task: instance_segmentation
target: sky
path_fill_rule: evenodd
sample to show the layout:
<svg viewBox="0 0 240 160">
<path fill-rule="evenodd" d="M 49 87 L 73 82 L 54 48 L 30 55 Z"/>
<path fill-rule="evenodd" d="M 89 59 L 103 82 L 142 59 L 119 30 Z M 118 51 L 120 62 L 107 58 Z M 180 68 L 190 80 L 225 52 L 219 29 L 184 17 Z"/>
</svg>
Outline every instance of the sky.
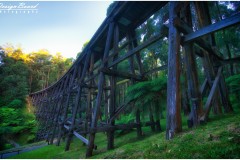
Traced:
<svg viewBox="0 0 240 160">
<path fill-rule="evenodd" d="M 48 2 L 44 1 L 36 1 L 32 2 L 26 1 L 25 2 L 9 1 L 5 2 L 0 0 L 0 46 L 5 46 L 8 42 L 16 47 L 20 46 L 26 54 L 28 53 L 42 49 L 47 49 L 52 54 L 59 52 L 65 57 L 71 57 L 75 58 L 78 52 L 80 52 L 83 45 L 86 41 L 90 40 L 106 17 L 106 12 L 108 7 L 113 1 L 58 1 L 52 1 Z M 31 10 L 26 10 L 26 7 L 31 7 Z M 17 8 L 8 9 L 15 6 L 17 6 Z"/>
</svg>

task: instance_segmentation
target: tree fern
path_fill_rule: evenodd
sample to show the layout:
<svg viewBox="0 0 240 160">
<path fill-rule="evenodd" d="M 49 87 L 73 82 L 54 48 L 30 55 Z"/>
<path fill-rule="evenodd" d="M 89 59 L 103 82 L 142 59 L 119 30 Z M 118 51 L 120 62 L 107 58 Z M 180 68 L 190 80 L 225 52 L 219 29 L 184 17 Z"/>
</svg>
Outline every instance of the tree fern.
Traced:
<svg viewBox="0 0 240 160">
<path fill-rule="evenodd" d="M 156 103 L 155 104 L 154 111 L 155 113 L 159 113 L 161 109 L 159 108 L 161 107 L 159 102 L 160 100 L 165 98 L 165 96 L 167 85 L 167 79 L 165 75 L 161 75 L 161 76 L 152 80 L 141 82 L 135 84 L 129 87 L 128 87 L 126 95 L 129 101 L 134 101 L 135 103 L 135 109 L 133 110 L 139 109 L 143 111 L 146 111 L 146 108 L 150 107 L 152 102 Z"/>
</svg>

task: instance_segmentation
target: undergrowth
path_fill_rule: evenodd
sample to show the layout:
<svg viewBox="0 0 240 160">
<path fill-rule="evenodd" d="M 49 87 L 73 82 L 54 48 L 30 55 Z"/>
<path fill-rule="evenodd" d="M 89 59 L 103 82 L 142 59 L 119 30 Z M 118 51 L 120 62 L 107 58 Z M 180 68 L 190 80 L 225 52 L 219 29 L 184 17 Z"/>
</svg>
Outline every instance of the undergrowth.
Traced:
<svg viewBox="0 0 240 160">
<path fill-rule="evenodd" d="M 205 125 L 199 126 L 198 128 L 188 129 L 184 126 L 183 128 L 183 132 L 177 134 L 175 138 L 169 141 L 165 140 L 165 132 L 157 133 L 151 132 L 150 127 L 143 127 L 144 136 L 138 140 L 135 129 L 127 133 L 117 132 L 115 134 L 115 149 L 107 151 L 107 145 L 106 136 L 103 132 L 96 135 L 96 144 L 99 148 L 94 151 L 94 156 L 90 158 L 101 158 L 122 159 L 129 158 L 127 159 L 140 158 L 240 158 L 239 149 L 240 151 L 240 115 L 238 111 L 234 113 L 211 117 L 210 121 Z M 86 146 L 83 145 L 81 141 L 75 139 L 71 145 L 70 151 L 65 152 L 64 149 L 65 143 L 62 143 L 60 147 L 56 147 L 55 145 L 51 145 L 29 152 L 18 155 L 11 158 L 31 158 L 64 158 L 68 159 L 73 158 L 85 158 Z"/>
</svg>

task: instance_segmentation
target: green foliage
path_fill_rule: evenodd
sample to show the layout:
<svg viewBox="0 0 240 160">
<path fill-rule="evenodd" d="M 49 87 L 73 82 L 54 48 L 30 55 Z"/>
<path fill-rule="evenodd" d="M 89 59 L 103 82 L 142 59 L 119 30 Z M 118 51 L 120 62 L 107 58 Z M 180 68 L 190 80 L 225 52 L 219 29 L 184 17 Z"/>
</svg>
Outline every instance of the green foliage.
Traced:
<svg viewBox="0 0 240 160">
<path fill-rule="evenodd" d="M 235 92 L 239 92 L 240 90 L 240 74 L 236 74 L 238 75 L 231 76 L 226 79 L 226 82 L 229 87 L 230 87 L 230 90 L 233 94 Z"/>
<path fill-rule="evenodd" d="M 118 120 L 116 120 L 116 124 L 125 124 L 129 123 L 134 122 L 135 118 L 136 117 L 132 114 L 127 114 L 129 115 L 122 115 L 120 119 Z"/>
<path fill-rule="evenodd" d="M 24 140 L 27 142 L 32 142 L 35 137 L 36 129 L 36 122 L 35 117 L 31 114 L 27 114 L 23 113 L 23 109 L 20 109 L 10 108 L 6 106 L 2 107 L 0 107 L 0 139 L 4 138 L 5 139 L 12 139 L 13 136 L 15 140 L 15 138 L 20 134 L 24 133 L 30 136 L 26 139 Z M 0 148 L 1 150 L 1 145 Z"/>
<path fill-rule="evenodd" d="M 164 97 L 164 95 L 167 85 L 167 79 L 165 75 L 161 75 L 161 76 L 157 78 L 150 81 L 140 82 L 135 84 L 131 86 L 127 89 L 127 97 L 131 100 L 135 101 L 140 107 L 140 105 L 142 106 L 146 104 L 148 104 L 153 101 L 155 101 L 159 99 Z"/>
<path fill-rule="evenodd" d="M 1 52 L 0 83 L 0 136 L 1 142 L 0 149 L 6 149 L 7 139 L 13 139 L 16 141 L 21 138 L 21 134 L 27 135 L 26 136 L 23 141 L 28 142 L 33 142 L 34 138 L 35 138 L 36 128 L 37 127 L 35 118 L 33 113 L 29 113 L 25 110 L 26 104 L 26 95 L 30 92 L 38 90 L 48 86 L 52 83 L 56 82 L 67 70 L 73 63 L 73 59 L 70 58 L 66 59 L 59 53 L 53 56 L 46 50 L 42 50 L 29 54 L 24 54 L 21 48 L 15 48 L 8 44 L 5 48 L 1 48 Z"/>
<path fill-rule="evenodd" d="M 9 106 L 7 107 L 12 108 L 17 108 L 15 109 L 23 107 L 24 105 L 23 101 L 18 99 L 15 99 L 7 105 Z"/>
<path fill-rule="evenodd" d="M 27 67 L 24 63 L 23 61 L 17 61 L 10 57 L 5 57 L 3 60 L 4 64 L 1 66 L 0 71 L 0 100 L 0 106 L 7 105 L 10 103 L 14 103 L 17 101 L 13 102 L 16 99 L 23 101 L 25 100 L 25 95 L 27 95 L 28 91 L 28 87 L 27 78 L 29 71 Z"/>
<path fill-rule="evenodd" d="M 4 147 L 6 149 L 8 149 L 12 148 L 12 145 L 10 144 L 5 144 Z"/>
<path fill-rule="evenodd" d="M 150 127 L 146 127 L 142 128 L 145 136 L 141 139 L 137 139 L 135 130 L 126 134 L 115 133 L 115 150 L 107 150 L 106 146 L 107 140 L 105 134 L 101 133 L 96 134 L 95 143 L 98 147 L 98 149 L 94 151 L 93 159 L 160 159 L 191 159 L 195 158 L 202 159 L 219 159 L 240 158 L 239 131 L 240 127 L 239 123 L 240 113 L 232 114 L 216 117 L 206 125 L 201 126 L 193 129 L 187 129 L 186 123 L 184 127 L 184 132 L 180 133 L 173 139 L 171 141 L 165 140 L 165 132 L 159 133 L 154 133 L 150 131 Z M 49 145 L 42 148 L 11 157 L 12 158 L 22 159 L 26 158 L 34 159 L 32 158 L 42 159 L 46 158 L 51 159 L 56 159 L 63 158 L 68 159 L 85 158 L 86 146 L 83 146 L 81 141 L 75 138 L 68 152 L 64 152 L 65 142 L 62 142 L 58 148 L 54 145 Z"/>
<path fill-rule="evenodd" d="M 23 117 L 21 117 L 20 110 L 6 107 L 1 107 L 0 110 L 0 118 L 1 116 L 0 123 L 0 134 L 6 134 L 4 135 L 11 134 L 15 134 L 22 130 Z"/>
</svg>

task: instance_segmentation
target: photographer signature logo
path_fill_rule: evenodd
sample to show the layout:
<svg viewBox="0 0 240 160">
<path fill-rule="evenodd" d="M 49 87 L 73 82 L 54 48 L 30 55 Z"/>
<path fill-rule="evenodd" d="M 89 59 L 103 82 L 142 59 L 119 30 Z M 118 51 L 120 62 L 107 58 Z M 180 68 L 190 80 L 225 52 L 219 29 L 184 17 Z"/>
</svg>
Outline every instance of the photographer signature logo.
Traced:
<svg viewBox="0 0 240 160">
<path fill-rule="evenodd" d="M 0 2 L 0 14 L 15 13 L 15 14 L 22 13 L 28 13 L 26 14 L 33 13 L 38 13 L 38 9 L 39 3 L 35 4 L 30 4 L 32 5 L 25 3 L 27 2 L 21 2 L 14 4 L 8 4 Z"/>
</svg>

